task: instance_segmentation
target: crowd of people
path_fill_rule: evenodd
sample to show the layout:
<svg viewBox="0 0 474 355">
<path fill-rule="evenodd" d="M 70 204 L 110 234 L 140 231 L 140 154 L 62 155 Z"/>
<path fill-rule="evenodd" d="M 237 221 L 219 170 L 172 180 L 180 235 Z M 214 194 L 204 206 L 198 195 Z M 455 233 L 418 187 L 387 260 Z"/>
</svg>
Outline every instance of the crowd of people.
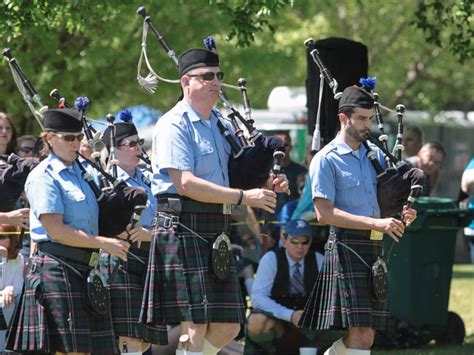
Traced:
<svg viewBox="0 0 474 355">
<path fill-rule="evenodd" d="M 382 218 L 377 200 L 376 175 L 363 144 L 370 133 L 374 103 L 374 96 L 362 87 L 345 88 L 339 103 L 340 133 L 315 156 L 309 149 L 302 165 L 290 160 L 292 141 L 288 132 L 276 132 L 285 155 L 277 175 L 270 171 L 263 186 L 245 189 L 230 187 L 228 165 L 233 152 L 222 129 L 235 130 L 215 108 L 223 76 L 217 54 L 205 49 L 192 48 L 179 55 L 179 72 L 183 98 L 156 123 L 152 145 L 151 171 L 141 168 L 140 157 L 144 143 L 132 121 L 120 122 L 106 129 L 102 139 L 106 150 L 113 153 L 106 163 L 114 169 L 118 178 L 147 200 L 123 230 L 112 236 L 100 234 L 101 198 L 91 184 L 107 189 L 92 161 L 93 149 L 83 134 L 82 112 L 69 108 L 49 109 L 43 113 L 43 131 L 39 138 L 30 135 L 18 137 L 11 118 L 0 112 L 0 157 L 14 153 L 23 158 L 38 158 L 42 161 L 30 172 L 15 209 L 0 212 L 0 301 L 4 322 L 0 340 L 0 351 L 51 353 L 114 354 L 216 354 L 221 351 L 242 351 L 246 354 L 295 354 L 300 347 L 314 347 L 328 354 L 369 354 L 376 331 L 388 329 L 388 301 L 375 299 L 370 293 L 367 265 L 372 265 L 382 253 L 384 233 L 396 241 L 416 218 L 416 211 L 410 208 L 402 210 L 400 218 Z M 435 188 L 446 153 L 438 142 L 422 143 L 421 131 L 415 127 L 407 127 L 404 138 L 406 160 L 426 175 L 425 196 Z M 472 159 L 463 176 L 461 189 L 472 196 L 474 163 Z M 260 222 L 263 217 L 271 224 L 270 233 L 262 236 Z M 370 143 L 380 164 L 386 165 L 381 149 Z M 245 339 L 245 348 L 231 344 L 238 337 Z M 474 240 L 472 224 L 465 231 Z M 21 228 L 29 228 L 24 237 Z"/>
</svg>

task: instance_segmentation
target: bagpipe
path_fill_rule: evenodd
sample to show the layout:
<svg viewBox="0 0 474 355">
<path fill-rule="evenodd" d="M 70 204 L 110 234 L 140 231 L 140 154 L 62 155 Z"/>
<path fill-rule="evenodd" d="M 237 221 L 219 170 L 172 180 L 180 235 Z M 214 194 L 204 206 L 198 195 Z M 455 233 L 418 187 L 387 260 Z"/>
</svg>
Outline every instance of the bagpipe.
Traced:
<svg viewBox="0 0 474 355">
<path fill-rule="evenodd" d="M 108 162 L 108 168 L 104 169 L 100 160 L 100 152 L 97 151 L 98 141 L 104 146 L 97 134 L 92 131 L 92 127 L 87 123 L 84 115 L 89 105 L 89 100 L 85 97 L 78 97 L 75 101 L 75 107 L 81 113 L 84 130 L 87 138 L 92 137 L 89 141 L 93 143 L 94 152 L 90 155 L 94 160 L 93 162 L 78 152 L 78 157 L 76 161 L 81 170 L 83 179 L 85 180 L 93 191 L 99 205 L 99 234 L 106 237 L 113 237 L 125 231 L 126 227 L 130 222 L 133 226 L 140 218 L 140 214 L 146 206 L 148 198 L 146 191 L 142 187 L 129 186 L 123 181 L 118 179 L 117 168 L 119 162 L 116 156 L 117 143 L 115 136 L 114 116 L 109 113 L 106 117 L 111 134 L 110 141 L 111 143 Z M 93 177 L 82 164 L 79 157 L 86 162 L 99 173 L 100 183 L 99 186 Z"/>
<path fill-rule="evenodd" d="M 224 117 L 219 116 L 217 124 L 220 131 L 232 149 L 232 153 L 228 166 L 230 186 L 234 188 L 249 189 L 262 187 L 266 182 L 273 163 L 273 155 L 275 151 L 284 151 L 284 146 L 282 140 L 275 136 L 269 137 L 265 136 L 255 128 L 251 113 L 250 101 L 247 92 L 247 83 L 245 79 L 240 78 L 237 86 L 221 82 L 222 87 L 238 90 L 242 93 L 245 118 L 229 101 L 222 89 L 219 94 L 219 98 L 227 114 L 227 120 L 231 122 L 234 132 L 231 132 L 223 122 Z M 144 18 L 142 35 L 141 52 L 137 67 L 137 80 L 140 86 L 147 92 L 151 94 L 155 92 L 159 81 L 170 83 L 179 84 L 181 80 L 171 80 L 162 77 L 153 70 L 147 55 L 146 44 L 148 31 L 150 28 L 167 54 L 178 67 L 178 57 L 163 35 L 158 30 L 143 6 L 137 9 L 137 13 Z M 209 50 L 217 52 L 216 44 L 213 38 L 210 36 L 203 40 L 205 47 Z M 141 69 L 144 61 L 149 72 L 145 77 L 141 75 Z"/>
<path fill-rule="evenodd" d="M 101 144 L 98 134 L 94 132 L 84 114 L 89 104 L 88 98 L 79 98 L 76 102 L 76 108 L 81 114 L 81 118 L 86 136 L 96 151 L 92 156 L 96 162 L 87 160 L 92 168 L 96 169 L 100 174 L 104 185 L 100 187 L 79 159 L 79 153 L 75 161 L 81 170 L 82 176 L 95 194 L 99 207 L 99 234 L 108 237 L 113 237 L 125 231 L 128 224 L 132 221 L 137 220 L 137 214 L 141 213 L 147 201 L 146 191 L 140 187 L 131 187 L 105 171 L 101 166 L 99 149 Z M 7 58 L 15 81 L 20 91 L 42 130 L 43 126 L 42 122 L 43 114 L 48 108 L 43 103 L 39 95 L 12 55 L 11 50 L 7 48 L 3 51 L 3 55 Z M 18 166 L 16 170 L 12 168 L 6 169 L 4 174 L 7 182 L 13 177 L 18 187 L 11 191 L 18 191 L 26 179 L 28 173 L 33 167 L 30 158 L 18 159 L 14 157 L 10 159 Z M 57 90 L 52 90 L 51 97 L 58 99 L 60 108 L 69 107 Z M 17 171 L 16 176 L 13 171 Z"/>
<path fill-rule="evenodd" d="M 376 78 L 361 78 L 360 83 L 364 89 L 373 94 L 375 100 L 374 105 L 375 116 L 378 128 L 381 133 L 378 140 L 370 136 L 367 140 L 362 143 L 367 151 L 367 155 L 373 166 L 377 174 L 377 197 L 381 212 L 382 217 L 390 217 L 401 213 L 408 200 L 413 200 L 421 193 L 425 178 L 424 173 L 419 169 L 412 167 L 401 159 L 403 148 L 402 142 L 403 132 L 403 117 L 405 109 L 404 105 L 397 105 L 396 112 L 398 118 L 396 142 L 392 152 L 389 151 L 388 144 L 388 136 L 384 130 L 384 123 L 381 111 L 382 106 L 379 102 L 378 98 L 378 94 L 373 92 L 376 82 Z M 309 38 L 304 43 L 311 57 L 319 69 L 321 82 L 320 89 L 319 104 L 312 147 L 317 152 L 320 148 L 319 134 L 320 116 L 320 109 L 323 85 L 324 81 L 328 84 L 334 95 L 334 99 L 337 100 L 343 95 L 338 90 L 338 86 L 337 82 L 327 68 L 321 58 L 313 40 Z M 368 142 L 369 141 L 381 149 L 384 154 L 386 166 L 385 170 Z M 394 111 L 384 107 L 383 108 L 389 111 Z"/>
<path fill-rule="evenodd" d="M 22 158 L 13 153 L 9 155 L 0 155 L 0 196 L 3 196 L 0 200 L 0 212 L 8 212 L 14 210 L 16 203 L 24 189 L 25 183 L 28 175 L 31 171 L 40 161 L 36 158 Z"/>
</svg>

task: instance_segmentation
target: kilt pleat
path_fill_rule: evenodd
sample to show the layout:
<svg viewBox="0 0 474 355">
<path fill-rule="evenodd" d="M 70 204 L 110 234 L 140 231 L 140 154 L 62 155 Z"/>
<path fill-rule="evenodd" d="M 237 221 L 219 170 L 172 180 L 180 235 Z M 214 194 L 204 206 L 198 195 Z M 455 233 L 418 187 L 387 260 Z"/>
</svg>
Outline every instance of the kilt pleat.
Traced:
<svg viewBox="0 0 474 355">
<path fill-rule="evenodd" d="M 82 352 L 96 354 L 113 354 L 118 352 L 117 342 L 113 330 L 110 314 L 103 316 L 92 315 L 87 312 L 84 302 L 85 280 L 75 273 L 61 262 L 44 254 L 40 253 L 33 257 L 31 273 L 25 278 L 24 289 L 21 302 L 8 336 L 7 346 L 9 350 L 20 352 L 40 352 L 44 353 L 65 352 Z M 82 274 L 85 278 L 91 269 L 83 264 L 67 261 L 71 265 Z"/>
<path fill-rule="evenodd" d="M 148 266 L 145 292 L 142 313 L 142 321 L 150 320 L 154 323 L 163 324 L 171 324 L 186 321 L 203 324 L 216 322 L 229 323 L 244 323 L 244 308 L 234 260 L 232 260 L 231 274 L 227 280 L 219 280 L 210 276 L 208 271 L 209 251 L 210 242 L 217 234 L 230 231 L 230 216 L 211 214 L 197 213 L 185 213 L 181 218 L 181 223 L 196 232 L 208 241 L 203 240 L 182 228 L 177 230 L 154 227 L 150 255 L 151 261 Z"/>
<path fill-rule="evenodd" d="M 114 329 L 115 335 L 142 339 L 146 342 L 156 344 L 167 345 L 168 341 L 167 329 L 165 325 L 151 326 L 153 325 L 139 323 L 139 319 L 144 289 L 145 274 L 148 262 L 149 251 L 131 247 L 130 251 L 140 259 L 143 263 L 139 262 L 136 258 L 129 255 L 127 262 L 108 278 L 108 288 L 110 292 L 112 321 Z M 118 258 L 112 258 L 113 262 L 109 269 L 114 269 L 114 263 L 118 262 Z"/>
<path fill-rule="evenodd" d="M 325 258 L 316 283 L 306 304 L 300 325 L 313 329 L 344 329 L 350 327 L 370 327 L 377 330 L 387 330 L 390 325 L 390 320 L 388 306 L 388 301 L 382 303 L 371 301 L 368 284 L 369 270 L 355 254 L 338 243 L 333 248 L 325 250 Z M 382 253 L 383 247 L 382 241 L 373 241 L 358 235 L 352 235 L 345 233 L 337 234 L 337 240 L 351 247 L 363 258 L 368 265 L 372 265 Z"/>
</svg>

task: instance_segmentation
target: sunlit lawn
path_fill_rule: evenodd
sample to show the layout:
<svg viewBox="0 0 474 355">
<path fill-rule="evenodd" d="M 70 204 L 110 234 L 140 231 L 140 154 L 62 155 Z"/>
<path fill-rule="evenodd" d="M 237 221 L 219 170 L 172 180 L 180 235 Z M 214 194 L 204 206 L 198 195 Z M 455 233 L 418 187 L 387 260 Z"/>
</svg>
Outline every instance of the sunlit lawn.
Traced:
<svg viewBox="0 0 474 355">
<path fill-rule="evenodd" d="M 391 355 L 398 354 L 413 355 L 417 354 L 430 355 L 463 355 L 465 354 L 474 355 L 474 265 L 454 265 L 453 276 L 450 293 L 449 310 L 455 312 L 460 315 L 464 322 L 466 330 L 465 344 L 462 346 L 439 347 L 433 342 L 426 346 L 418 349 L 384 351 L 378 350 L 373 351 L 372 354 L 379 355 L 389 354 Z"/>
</svg>

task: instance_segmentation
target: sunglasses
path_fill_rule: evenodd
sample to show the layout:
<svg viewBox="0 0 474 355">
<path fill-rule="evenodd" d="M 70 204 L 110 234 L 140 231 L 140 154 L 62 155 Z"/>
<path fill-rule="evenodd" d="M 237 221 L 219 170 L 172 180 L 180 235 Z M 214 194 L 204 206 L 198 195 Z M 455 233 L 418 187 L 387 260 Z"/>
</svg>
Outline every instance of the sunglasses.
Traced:
<svg viewBox="0 0 474 355">
<path fill-rule="evenodd" d="M 139 139 L 135 141 L 131 141 L 123 144 L 118 145 L 120 148 L 120 146 L 124 146 L 132 148 L 138 145 L 142 146 L 144 143 L 144 139 Z"/>
<path fill-rule="evenodd" d="M 289 238 L 290 243 L 296 245 L 300 244 L 305 245 L 309 245 L 311 241 L 310 239 L 304 238 L 306 239 Z"/>
<path fill-rule="evenodd" d="M 33 151 L 35 149 L 32 147 L 20 147 L 18 150 L 24 153 L 29 153 Z"/>
<path fill-rule="evenodd" d="M 55 135 L 61 138 L 67 142 L 74 142 L 74 140 L 76 140 L 80 142 L 84 137 L 84 134 L 82 133 L 75 135 L 71 134 L 66 135 L 58 134 L 55 133 Z"/>
<path fill-rule="evenodd" d="M 205 81 L 213 81 L 216 76 L 219 81 L 222 81 L 224 77 L 224 73 L 222 72 L 216 72 L 218 73 L 210 72 L 205 72 L 207 73 L 197 74 L 187 74 L 187 76 L 192 77 L 199 77 Z"/>
</svg>

